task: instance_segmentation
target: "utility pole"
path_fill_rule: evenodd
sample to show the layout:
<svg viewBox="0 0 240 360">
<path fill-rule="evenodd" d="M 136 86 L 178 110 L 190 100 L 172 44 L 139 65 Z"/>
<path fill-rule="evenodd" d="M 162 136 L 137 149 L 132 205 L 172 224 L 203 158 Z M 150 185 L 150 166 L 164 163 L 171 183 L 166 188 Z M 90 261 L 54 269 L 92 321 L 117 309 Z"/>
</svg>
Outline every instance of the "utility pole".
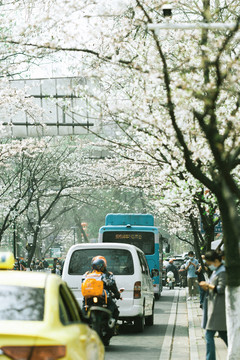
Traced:
<svg viewBox="0 0 240 360">
<path fill-rule="evenodd" d="M 73 243 L 75 246 L 76 240 L 76 226 L 72 226 L 71 228 L 73 231 Z"/>
<path fill-rule="evenodd" d="M 16 221 L 14 218 L 13 225 L 13 251 L 14 257 L 16 260 L 16 254 L 17 256 L 16 251 Z"/>
</svg>

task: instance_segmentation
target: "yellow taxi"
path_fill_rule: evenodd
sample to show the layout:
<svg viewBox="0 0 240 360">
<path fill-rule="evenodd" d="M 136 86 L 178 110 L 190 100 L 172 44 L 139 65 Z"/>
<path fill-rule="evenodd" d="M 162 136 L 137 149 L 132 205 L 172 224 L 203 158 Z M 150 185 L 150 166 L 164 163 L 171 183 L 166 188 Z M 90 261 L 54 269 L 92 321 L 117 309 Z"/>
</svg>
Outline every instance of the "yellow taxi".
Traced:
<svg viewBox="0 0 240 360">
<path fill-rule="evenodd" d="M 96 332 L 91 329 L 86 323 L 76 300 L 64 281 L 57 275 L 42 272 L 8 271 L 8 269 L 13 267 L 14 259 L 12 254 L 0 253 L 0 360 L 55 360 L 59 359 L 66 360 L 100 360 L 104 359 L 104 347 Z"/>
</svg>

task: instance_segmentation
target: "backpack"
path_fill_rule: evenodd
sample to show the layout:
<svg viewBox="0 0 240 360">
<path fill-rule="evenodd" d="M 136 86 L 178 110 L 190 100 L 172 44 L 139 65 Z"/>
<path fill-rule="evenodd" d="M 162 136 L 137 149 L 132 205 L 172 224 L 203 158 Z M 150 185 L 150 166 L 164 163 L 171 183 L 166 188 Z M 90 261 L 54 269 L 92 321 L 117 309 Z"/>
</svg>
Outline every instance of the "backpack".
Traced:
<svg viewBox="0 0 240 360">
<path fill-rule="evenodd" d="M 104 284 L 103 280 L 102 279 L 102 272 L 93 271 L 93 272 L 87 274 L 82 284 L 81 290 L 84 297 L 103 296 Z"/>
</svg>

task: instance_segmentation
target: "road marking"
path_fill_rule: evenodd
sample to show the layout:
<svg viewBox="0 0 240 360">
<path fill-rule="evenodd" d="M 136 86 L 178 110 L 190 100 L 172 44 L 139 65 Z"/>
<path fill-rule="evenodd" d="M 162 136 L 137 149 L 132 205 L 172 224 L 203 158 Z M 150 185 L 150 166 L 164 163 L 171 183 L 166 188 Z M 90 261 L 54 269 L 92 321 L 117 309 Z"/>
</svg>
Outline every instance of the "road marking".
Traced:
<svg viewBox="0 0 240 360">
<path fill-rule="evenodd" d="M 162 346 L 160 355 L 159 360 L 169 360 L 171 355 L 172 346 L 173 338 L 173 334 L 175 326 L 177 313 L 177 307 L 179 295 L 179 290 L 175 290 L 174 298 L 173 301 L 172 305 L 169 319 L 167 328 Z"/>
</svg>

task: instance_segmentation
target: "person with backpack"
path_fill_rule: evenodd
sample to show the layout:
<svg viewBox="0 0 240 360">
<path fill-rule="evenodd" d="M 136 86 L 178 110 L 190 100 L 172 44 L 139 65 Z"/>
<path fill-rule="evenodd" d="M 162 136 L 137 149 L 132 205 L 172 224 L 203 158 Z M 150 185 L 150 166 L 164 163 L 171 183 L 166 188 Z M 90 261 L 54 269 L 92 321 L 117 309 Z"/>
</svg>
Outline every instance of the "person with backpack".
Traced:
<svg viewBox="0 0 240 360">
<path fill-rule="evenodd" d="M 107 296 L 107 307 L 111 312 L 113 318 L 117 321 L 119 315 L 119 311 L 117 306 L 113 299 L 113 295 L 117 300 L 121 298 L 120 292 L 118 290 L 113 274 L 107 270 L 107 263 L 106 259 L 102 256 L 97 256 L 92 259 L 91 264 L 92 270 L 84 274 L 82 280 L 82 292 L 84 297 L 83 300 L 83 308 L 85 311 L 85 305 L 87 297 L 96 296 L 100 296 L 104 297 Z"/>
</svg>

